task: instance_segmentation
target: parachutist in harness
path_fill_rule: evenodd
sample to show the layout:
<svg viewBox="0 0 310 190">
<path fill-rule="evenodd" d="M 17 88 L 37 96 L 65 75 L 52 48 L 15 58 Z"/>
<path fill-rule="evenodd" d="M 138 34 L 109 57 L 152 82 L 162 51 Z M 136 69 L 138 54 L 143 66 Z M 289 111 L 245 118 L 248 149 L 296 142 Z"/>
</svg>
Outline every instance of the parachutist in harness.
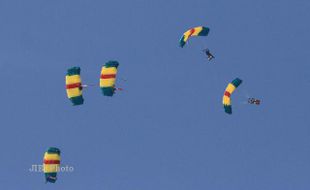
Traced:
<svg viewBox="0 0 310 190">
<path fill-rule="evenodd" d="M 260 105 L 260 100 L 258 99 L 252 98 L 248 98 L 248 103 L 251 104 Z"/>
<path fill-rule="evenodd" d="M 114 87 L 113 94 L 117 92 L 118 91 L 123 91 L 123 88 Z"/>
<path fill-rule="evenodd" d="M 50 182 L 55 183 L 55 182 L 57 179 L 57 177 L 48 176 L 46 179 L 45 183 Z"/>
<path fill-rule="evenodd" d="M 80 85 L 79 88 L 81 90 L 83 90 L 85 88 L 92 87 L 96 85 L 92 84 L 87 85 L 83 84 L 84 85 Z"/>
<path fill-rule="evenodd" d="M 209 49 L 205 49 L 203 50 L 207 56 L 209 61 L 213 59 L 214 58 L 215 58 L 211 53 Z"/>
<path fill-rule="evenodd" d="M 86 85 L 80 85 L 79 88 L 81 91 L 88 86 Z"/>
</svg>

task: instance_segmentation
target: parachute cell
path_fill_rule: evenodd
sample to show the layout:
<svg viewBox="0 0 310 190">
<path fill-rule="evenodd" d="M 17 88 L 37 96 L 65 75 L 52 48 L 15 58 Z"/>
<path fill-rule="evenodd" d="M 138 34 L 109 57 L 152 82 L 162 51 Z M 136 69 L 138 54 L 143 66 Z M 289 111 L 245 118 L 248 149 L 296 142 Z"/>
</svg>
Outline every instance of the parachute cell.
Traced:
<svg viewBox="0 0 310 190">
<path fill-rule="evenodd" d="M 195 36 L 207 36 L 209 32 L 210 29 L 207 27 L 201 26 L 197 26 L 199 27 L 192 28 L 186 31 L 181 38 L 179 42 L 180 47 L 182 47 L 182 49 L 190 37 Z"/>
<path fill-rule="evenodd" d="M 116 79 L 117 69 L 119 65 L 120 64 L 116 61 L 108 61 L 110 62 L 105 63 L 101 70 L 100 83 L 100 87 L 104 96 L 113 96 L 115 92 L 116 89 L 115 86 Z"/>
<path fill-rule="evenodd" d="M 60 151 L 59 149 L 54 147 L 51 147 L 45 152 L 44 157 L 43 165 L 43 169 L 45 176 L 46 182 L 55 183 L 57 179 L 57 172 L 59 171 L 60 161 Z"/>
<path fill-rule="evenodd" d="M 67 96 L 73 104 L 74 105 L 82 105 L 84 101 L 82 94 L 82 87 L 80 73 L 80 67 L 73 67 L 67 70 L 66 81 L 66 88 Z"/>
<path fill-rule="evenodd" d="M 231 83 L 229 83 L 225 90 L 223 98 L 223 105 L 226 113 L 231 114 L 232 114 L 231 97 L 231 95 L 235 90 L 242 82 L 242 80 L 238 78 L 234 79 Z"/>
</svg>

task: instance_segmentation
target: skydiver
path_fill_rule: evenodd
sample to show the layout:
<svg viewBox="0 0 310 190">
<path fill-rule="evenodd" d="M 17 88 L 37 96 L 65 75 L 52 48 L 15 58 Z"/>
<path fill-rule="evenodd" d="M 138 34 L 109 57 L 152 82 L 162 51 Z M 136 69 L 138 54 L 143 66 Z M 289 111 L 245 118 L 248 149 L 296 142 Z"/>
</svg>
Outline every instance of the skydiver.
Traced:
<svg viewBox="0 0 310 190">
<path fill-rule="evenodd" d="M 45 182 L 46 184 L 49 180 L 56 181 L 57 179 L 57 177 L 48 176 Z"/>
<path fill-rule="evenodd" d="M 114 94 L 115 92 L 116 91 L 123 91 L 123 88 L 120 88 L 114 87 Z"/>
<path fill-rule="evenodd" d="M 260 100 L 258 99 L 252 98 L 248 98 L 248 103 L 251 104 L 260 105 Z"/>
<path fill-rule="evenodd" d="M 205 49 L 203 50 L 207 56 L 209 61 L 213 59 L 214 58 L 215 58 L 211 53 L 209 49 Z"/>
<path fill-rule="evenodd" d="M 84 90 L 82 89 L 86 88 L 90 86 L 95 86 L 92 84 L 87 85 L 83 84 L 84 85 L 80 85 L 79 88 L 80 90 Z"/>
</svg>

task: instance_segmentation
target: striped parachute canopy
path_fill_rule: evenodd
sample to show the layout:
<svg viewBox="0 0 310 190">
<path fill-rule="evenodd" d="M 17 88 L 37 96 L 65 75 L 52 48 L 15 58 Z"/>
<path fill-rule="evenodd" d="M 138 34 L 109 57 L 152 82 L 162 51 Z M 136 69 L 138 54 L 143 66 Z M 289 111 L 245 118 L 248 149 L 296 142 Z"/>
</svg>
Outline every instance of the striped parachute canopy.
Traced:
<svg viewBox="0 0 310 190">
<path fill-rule="evenodd" d="M 113 96 L 113 95 L 115 91 L 115 86 L 117 70 L 119 63 L 116 61 L 110 61 L 106 63 L 105 64 L 101 70 L 100 83 L 100 87 L 104 96 Z"/>
<path fill-rule="evenodd" d="M 231 114 L 232 114 L 231 97 L 231 95 L 235 90 L 242 82 L 242 80 L 238 78 L 234 79 L 231 83 L 229 83 L 225 90 L 223 98 L 223 102 L 224 108 L 226 113 Z"/>
<path fill-rule="evenodd" d="M 80 73 L 80 67 L 73 67 L 67 70 L 66 81 L 66 88 L 67 96 L 73 104 L 74 105 L 82 105 L 84 101 L 82 94 L 82 87 Z"/>
<path fill-rule="evenodd" d="M 46 182 L 55 183 L 57 179 L 57 172 L 59 172 L 60 168 L 60 151 L 59 149 L 54 147 L 51 147 L 45 152 L 44 157 L 43 165 L 43 169 L 45 176 Z"/>
<path fill-rule="evenodd" d="M 179 45 L 183 48 L 186 43 L 190 37 L 195 36 L 207 36 L 209 32 L 210 29 L 207 27 L 201 26 L 197 26 L 199 27 L 192 28 L 186 31 L 181 38 L 179 42 Z"/>
</svg>

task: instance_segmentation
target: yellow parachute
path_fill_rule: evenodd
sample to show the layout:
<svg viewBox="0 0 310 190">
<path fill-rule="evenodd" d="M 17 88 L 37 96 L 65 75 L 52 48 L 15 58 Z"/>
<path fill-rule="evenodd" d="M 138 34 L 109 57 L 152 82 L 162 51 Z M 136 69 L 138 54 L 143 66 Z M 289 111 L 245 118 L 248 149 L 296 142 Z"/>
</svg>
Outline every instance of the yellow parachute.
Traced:
<svg viewBox="0 0 310 190">
<path fill-rule="evenodd" d="M 234 79 L 231 83 L 229 83 L 225 90 L 223 98 L 223 104 L 225 112 L 229 114 L 232 114 L 231 97 L 231 95 L 235 90 L 242 82 L 242 80 L 238 78 Z"/>
<path fill-rule="evenodd" d="M 67 96 L 73 104 L 74 105 L 82 105 L 84 101 L 82 94 L 82 87 L 80 73 L 80 67 L 73 67 L 67 70 L 66 81 L 66 88 Z"/>
<path fill-rule="evenodd" d="M 100 87 L 104 96 L 113 96 L 115 92 L 116 89 L 115 86 L 116 79 L 117 69 L 119 65 L 120 64 L 116 61 L 110 61 L 106 63 L 104 63 L 106 64 L 102 67 L 100 79 Z"/>
<path fill-rule="evenodd" d="M 60 166 L 60 151 L 59 149 L 54 147 L 51 147 L 45 152 L 44 157 L 43 165 L 43 169 L 45 176 L 46 182 L 55 183 L 57 179 L 57 172 L 59 172 Z"/>
<path fill-rule="evenodd" d="M 184 33 L 179 42 L 180 47 L 182 47 L 183 48 L 188 40 L 189 40 L 190 37 L 195 36 L 207 36 L 209 32 L 210 29 L 207 27 L 201 26 L 197 26 L 199 27 L 195 27 L 188 30 Z"/>
</svg>

